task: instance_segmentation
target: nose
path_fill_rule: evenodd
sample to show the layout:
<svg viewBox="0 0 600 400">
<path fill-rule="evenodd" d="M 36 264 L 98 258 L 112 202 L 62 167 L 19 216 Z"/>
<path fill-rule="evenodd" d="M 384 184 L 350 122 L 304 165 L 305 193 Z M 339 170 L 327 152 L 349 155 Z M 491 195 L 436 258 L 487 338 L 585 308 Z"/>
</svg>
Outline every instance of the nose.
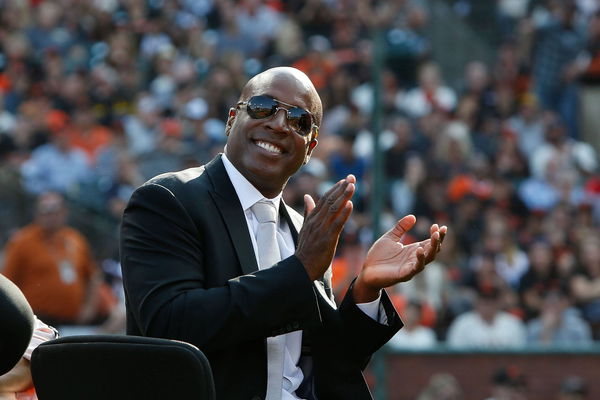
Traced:
<svg viewBox="0 0 600 400">
<path fill-rule="evenodd" d="M 287 116 L 287 110 L 283 108 L 279 107 L 277 109 L 269 121 L 268 126 L 272 129 L 279 132 L 284 132 L 289 134 L 293 132 L 291 128 L 288 123 Z"/>
</svg>

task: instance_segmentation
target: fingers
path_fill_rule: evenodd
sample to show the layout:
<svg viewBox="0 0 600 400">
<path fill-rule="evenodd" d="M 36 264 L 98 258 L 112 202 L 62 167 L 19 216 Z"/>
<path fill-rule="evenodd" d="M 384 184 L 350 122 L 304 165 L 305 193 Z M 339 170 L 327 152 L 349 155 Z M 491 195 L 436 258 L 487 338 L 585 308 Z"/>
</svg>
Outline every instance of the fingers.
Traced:
<svg viewBox="0 0 600 400">
<path fill-rule="evenodd" d="M 349 175 L 344 179 L 339 181 L 323 195 L 316 205 L 315 210 L 317 214 L 315 217 L 328 218 L 324 215 L 335 218 L 338 214 L 345 206 L 347 201 L 351 198 L 355 191 L 355 185 L 356 179 L 353 175 Z"/>
<path fill-rule="evenodd" d="M 352 201 L 347 201 L 344 206 L 339 215 L 334 220 L 332 224 L 332 229 L 337 233 L 338 237 L 343 227 L 349 218 L 353 209 L 353 205 Z"/>
<path fill-rule="evenodd" d="M 416 267 L 417 265 L 417 270 L 422 269 L 426 263 L 425 260 L 425 249 L 422 247 L 418 247 L 416 250 L 416 256 L 417 260 Z"/>
<path fill-rule="evenodd" d="M 313 198 L 309 194 L 305 194 L 304 197 L 304 206 L 305 204 L 304 211 L 304 218 L 306 219 L 307 216 L 312 213 L 312 212 L 315 207 L 315 203 Z"/>
<path fill-rule="evenodd" d="M 438 236 L 437 236 L 435 243 L 432 244 L 434 250 L 435 248 L 438 253 L 441 249 L 441 245 L 443 241 L 447 231 L 447 227 L 445 226 L 440 227 L 436 224 L 433 224 L 430 229 L 431 238 L 433 239 L 433 236 L 436 232 Z"/>
<path fill-rule="evenodd" d="M 398 221 L 394 227 L 385 234 L 385 235 L 396 242 L 398 242 L 401 238 L 404 233 L 409 230 L 415 225 L 416 221 L 416 217 L 412 214 L 404 217 Z"/>
<path fill-rule="evenodd" d="M 342 210 L 353 195 L 355 191 L 355 185 L 352 183 L 347 183 L 343 192 L 339 197 L 332 202 L 327 210 L 331 217 L 334 218 L 337 216 L 338 212 Z"/>
<path fill-rule="evenodd" d="M 447 231 L 447 227 L 443 226 L 440 228 L 438 228 L 436 223 L 431 229 L 431 238 L 424 241 L 420 242 L 419 247 L 424 249 L 423 250 L 424 255 L 423 259 L 425 264 L 432 262 L 435 258 L 437 254 L 441 249 L 441 245 Z"/>
<path fill-rule="evenodd" d="M 439 227 L 438 224 L 433 224 L 430 228 L 430 235 L 433 235 L 434 232 L 439 231 Z"/>
<path fill-rule="evenodd" d="M 440 245 L 438 249 L 438 250 L 441 249 L 441 244 L 442 244 L 447 232 L 447 226 L 443 226 L 439 229 L 440 239 Z"/>
</svg>

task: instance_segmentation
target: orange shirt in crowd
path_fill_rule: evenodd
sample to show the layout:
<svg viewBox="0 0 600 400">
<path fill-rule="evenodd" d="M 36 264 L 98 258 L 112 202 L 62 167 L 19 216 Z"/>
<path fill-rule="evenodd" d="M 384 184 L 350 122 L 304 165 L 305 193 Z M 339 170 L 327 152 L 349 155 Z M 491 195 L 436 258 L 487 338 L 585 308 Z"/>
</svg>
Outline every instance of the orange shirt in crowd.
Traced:
<svg viewBox="0 0 600 400">
<path fill-rule="evenodd" d="M 331 61 L 324 59 L 316 61 L 317 60 L 312 60 L 308 57 L 304 57 L 292 65 L 294 67 L 302 71 L 309 76 L 315 87 L 319 90 L 324 89 L 333 75 L 336 71 L 336 65 Z"/>
<path fill-rule="evenodd" d="M 90 163 L 94 163 L 99 150 L 109 145 L 112 140 L 112 132 L 103 126 L 97 125 L 84 132 L 74 127 L 67 130 L 67 135 L 70 145 L 74 148 L 78 148 L 85 152 Z"/>
<path fill-rule="evenodd" d="M 31 224 L 18 231 L 6 246 L 4 275 L 13 281 L 23 292 L 35 313 L 42 318 L 70 322 L 75 322 L 86 299 L 88 284 L 94 275 L 96 268 L 86 239 L 77 231 L 68 227 L 61 228 L 51 236 L 47 236 L 39 225 Z"/>
</svg>

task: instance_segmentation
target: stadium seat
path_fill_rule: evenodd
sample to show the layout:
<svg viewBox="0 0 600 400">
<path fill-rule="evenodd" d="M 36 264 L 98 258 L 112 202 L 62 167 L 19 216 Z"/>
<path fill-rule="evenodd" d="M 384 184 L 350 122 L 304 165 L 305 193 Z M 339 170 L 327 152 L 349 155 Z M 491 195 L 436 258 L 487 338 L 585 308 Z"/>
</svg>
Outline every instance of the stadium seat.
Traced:
<svg viewBox="0 0 600 400">
<path fill-rule="evenodd" d="M 210 365 L 204 354 L 196 347 L 188 343 L 164 339 L 119 335 L 82 335 L 64 337 L 41 344 L 33 353 L 31 361 L 32 376 L 39 400 L 103 400 L 200 399 L 215 399 L 215 392 Z"/>
</svg>

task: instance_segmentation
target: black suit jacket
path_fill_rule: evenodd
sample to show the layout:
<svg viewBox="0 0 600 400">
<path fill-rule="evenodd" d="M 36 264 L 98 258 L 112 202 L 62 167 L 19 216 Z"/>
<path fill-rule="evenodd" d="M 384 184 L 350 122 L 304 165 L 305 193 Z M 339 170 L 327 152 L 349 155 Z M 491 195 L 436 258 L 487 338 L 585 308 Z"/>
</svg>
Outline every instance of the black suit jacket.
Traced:
<svg viewBox="0 0 600 400">
<path fill-rule="evenodd" d="M 274 267 L 259 272 L 243 210 L 219 155 L 207 165 L 158 176 L 136 190 L 124 213 L 121 231 L 121 258 L 127 306 L 127 330 L 129 334 L 176 339 L 192 343 L 204 352 L 211 363 L 218 399 L 263 399 L 266 392 L 267 371 L 266 338 L 297 330 L 303 330 L 302 365 L 311 365 L 310 371 L 306 369 L 302 392 L 310 391 L 320 399 L 371 399 L 361 372 L 372 354 L 401 327 L 401 322 L 387 296 L 383 293 L 382 302 L 388 321 L 387 325 L 377 323 L 358 309 L 351 297 L 351 288 L 338 309 L 333 303 L 330 274 L 312 283 L 299 259 L 293 255 L 281 261 Z M 302 223 L 302 216 L 282 203 L 279 214 L 287 220 L 295 240 Z M 304 364 L 308 356 L 313 361 Z"/>
</svg>

